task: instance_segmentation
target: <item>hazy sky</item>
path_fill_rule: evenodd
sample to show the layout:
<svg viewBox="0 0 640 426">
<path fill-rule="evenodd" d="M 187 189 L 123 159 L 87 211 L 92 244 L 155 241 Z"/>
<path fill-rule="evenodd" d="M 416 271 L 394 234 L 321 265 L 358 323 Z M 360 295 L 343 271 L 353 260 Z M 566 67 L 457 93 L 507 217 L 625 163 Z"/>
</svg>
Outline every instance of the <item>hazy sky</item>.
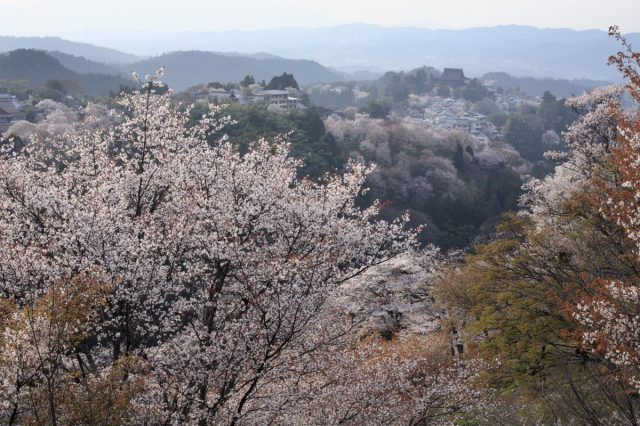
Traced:
<svg viewBox="0 0 640 426">
<path fill-rule="evenodd" d="M 169 31 L 209 31 L 235 29 L 252 29 L 288 26 L 327 26 L 345 23 L 361 22 L 390 26 L 419 26 L 435 28 L 462 28 L 508 24 L 522 24 L 540 27 L 565 27 L 577 29 L 605 29 L 612 24 L 617 24 L 626 32 L 640 32 L 640 0 L 394 0 L 180 0 L 176 1 L 118 0 L 0 0 L 1 35 L 58 35 L 92 39 L 102 33 L 138 30 Z"/>
</svg>

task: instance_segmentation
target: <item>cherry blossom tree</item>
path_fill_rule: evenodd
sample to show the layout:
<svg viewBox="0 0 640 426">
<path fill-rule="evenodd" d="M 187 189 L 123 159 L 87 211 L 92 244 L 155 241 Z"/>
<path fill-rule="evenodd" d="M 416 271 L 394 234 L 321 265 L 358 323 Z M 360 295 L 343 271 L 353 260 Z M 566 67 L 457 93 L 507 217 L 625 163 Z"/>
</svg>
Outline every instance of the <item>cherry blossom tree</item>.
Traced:
<svg viewBox="0 0 640 426">
<path fill-rule="evenodd" d="M 619 100 L 624 90 L 622 86 L 608 86 L 595 89 L 578 97 L 567 99 L 567 105 L 582 114 L 563 136 L 570 149 L 566 152 L 547 152 L 545 156 L 559 161 L 553 174 L 543 179 L 530 179 L 524 186 L 525 192 L 520 202 L 532 213 L 532 218 L 540 224 L 561 220 L 566 216 L 563 211 L 567 203 L 579 192 L 591 189 L 593 179 L 602 175 L 603 167 L 613 147 L 617 145 L 618 132 Z"/>
<path fill-rule="evenodd" d="M 268 420 L 289 425 L 288 413 L 309 413 L 310 407 L 300 408 L 300 399 L 289 391 L 303 384 L 318 394 L 331 393 L 332 381 L 314 381 L 309 371 L 349 372 L 358 357 L 348 350 L 366 313 L 341 309 L 330 301 L 346 280 L 415 247 L 415 231 L 406 229 L 407 216 L 391 223 L 376 219 L 380 204 L 362 210 L 354 203 L 371 169 L 352 162 L 344 175 L 327 175 L 319 182 L 295 177 L 301 162 L 290 157 L 286 139 L 257 140 L 244 156 L 220 133 L 230 120 L 217 105 L 195 125 L 190 125 L 190 106 L 174 105 L 159 80 L 160 74 L 143 81 L 142 90 L 124 97 L 110 119 L 90 115 L 41 143 L 34 141 L 18 151 L 4 143 L 0 165 L 0 297 L 10 308 L 9 320 L 0 322 L 3 348 L 10 348 L 0 363 L 1 387 L 0 422 L 24 422 L 45 411 L 50 423 L 91 423 L 91 407 L 96 405 L 95 395 L 121 394 L 116 412 L 126 405 L 127 417 L 120 422 L 164 424 L 247 424 Z M 51 346 L 49 334 L 59 315 L 30 315 L 55 294 L 69 295 L 58 283 L 72 283 L 90 276 L 88 295 L 100 295 L 100 304 L 67 303 L 75 315 L 66 322 L 87 324 L 77 329 L 66 325 L 57 345 Z M 461 380 L 458 374 L 435 371 L 418 385 L 410 386 L 423 404 L 462 390 L 438 376 Z M 392 359 L 379 363 L 378 371 L 412 384 L 410 369 L 388 370 Z M 35 407 L 27 392 L 35 389 L 50 396 L 50 410 Z M 398 397 L 398 389 L 381 399 L 380 413 L 384 413 Z M 65 409 L 55 410 L 56 401 L 75 401 Z M 359 425 L 367 421 L 355 415 L 348 420 Z M 347 407 L 333 407 L 334 412 L 349 412 Z M 363 397 L 356 389 L 351 391 L 355 399 Z M 365 369 L 358 379 L 370 375 Z"/>
<path fill-rule="evenodd" d="M 624 88 L 636 103 L 632 109 L 624 109 L 615 97 L 595 108 L 593 126 L 572 134 L 574 141 L 588 147 L 580 153 L 590 153 L 592 160 L 588 163 L 599 167 L 583 167 L 590 158 L 584 154 L 576 164 L 583 164 L 582 170 L 587 170 L 588 184 L 591 188 L 589 200 L 600 212 L 600 229 L 607 229 L 612 240 L 619 234 L 620 240 L 617 256 L 621 266 L 611 273 L 605 270 L 593 279 L 587 295 L 581 296 L 570 314 L 580 323 L 579 336 L 585 349 L 595 356 L 606 362 L 607 367 L 635 392 L 640 391 L 640 300 L 638 294 L 640 279 L 638 272 L 640 263 L 640 210 L 637 205 L 640 198 L 640 121 L 637 110 L 637 103 L 640 99 L 640 55 L 632 50 L 617 28 L 612 27 L 611 34 L 618 39 L 627 50 L 611 57 L 610 62 L 618 67 L 629 82 Z"/>
</svg>

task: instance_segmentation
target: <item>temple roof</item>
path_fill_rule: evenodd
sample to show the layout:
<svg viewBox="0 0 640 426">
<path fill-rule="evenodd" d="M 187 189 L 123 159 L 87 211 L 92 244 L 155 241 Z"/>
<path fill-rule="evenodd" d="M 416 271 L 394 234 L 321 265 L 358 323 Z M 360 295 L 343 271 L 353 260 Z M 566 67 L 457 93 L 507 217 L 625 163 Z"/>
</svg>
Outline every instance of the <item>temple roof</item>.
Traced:
<svg viewBox="0 0 640 426">
<path fill-rule="evenodd" d="M 467 79 L 466 78 L 462 69 L 452 68 L 445 68 L 441 77 L 440 78 L 441 81 L 456 81 L 463 82 Z"/>
</svg>

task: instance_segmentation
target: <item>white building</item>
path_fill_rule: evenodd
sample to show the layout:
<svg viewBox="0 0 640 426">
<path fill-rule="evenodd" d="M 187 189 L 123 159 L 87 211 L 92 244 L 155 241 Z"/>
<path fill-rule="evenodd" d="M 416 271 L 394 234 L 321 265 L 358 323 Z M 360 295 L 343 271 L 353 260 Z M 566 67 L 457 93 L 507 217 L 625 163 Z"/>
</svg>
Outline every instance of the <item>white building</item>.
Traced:
<svg viewBox="0 0 640 426">
<path fill-rule="evenodd" d="M 235 96 L 233 93 L 221 88 L 209 88 L 211 89 L 196 93 L 196 97 L 199 99 L 203 99 L 211 101 L 216 101 L 219 103 L 228 103 L 234 100 Z"/>
<path fill-rule="evenodd" d="M 302 103 L 300 98 L 290 96 L 290 92 L 287 90 L 259 90 L 254 92 L 253 96 L 251 98 L 251 102 L 256 103 L 266 103 L 267 105 L 279 107 L 284 110 L 305 109 L 307 108 Z"/>
</svg>

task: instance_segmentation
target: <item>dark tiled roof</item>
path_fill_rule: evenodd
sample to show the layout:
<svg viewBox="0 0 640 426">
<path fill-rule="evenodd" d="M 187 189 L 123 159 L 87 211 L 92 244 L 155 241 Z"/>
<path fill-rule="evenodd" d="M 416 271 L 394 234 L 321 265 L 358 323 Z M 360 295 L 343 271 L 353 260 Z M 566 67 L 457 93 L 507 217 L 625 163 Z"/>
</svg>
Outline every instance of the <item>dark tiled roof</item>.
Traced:
<svg viewBox="0 0 640 426">
<path fill-rule="evenodd" d="M 1 101 L 0 99 L 0 108 L 8 114 L 16 114 L 20 112 L 20 111 L 15 105 L 12 100 L 5 101 L 3 98 Z"/>
<path fill-rule="evenodd" d="M 458 81 L 463 82 L 467 79 L 466 78 L 462 69 L 449 68 L 445 68 L 441 77 L 440 78 L 441 81 Z"/>
</svg>

